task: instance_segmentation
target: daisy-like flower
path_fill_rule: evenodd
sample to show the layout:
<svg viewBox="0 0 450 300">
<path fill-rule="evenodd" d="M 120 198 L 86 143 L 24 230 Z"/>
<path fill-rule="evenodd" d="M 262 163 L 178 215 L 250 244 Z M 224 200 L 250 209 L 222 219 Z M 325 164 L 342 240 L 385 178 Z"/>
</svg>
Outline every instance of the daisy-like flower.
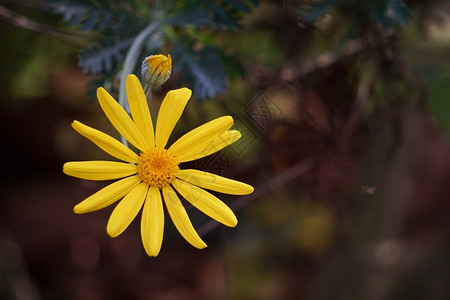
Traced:
<svg viewBox="0 0 450 300">
<path fill-rule="evenodd" d="M 179 170 L 179 164 L 197 159 L 214 153 L 238 140 L 242 136 L 238 130 L 229 130 L 233 123 L 232 116 L 219 117 L 186 133 L 170 146 L 166 147 L 172 131 L 180 117 L 191 95 L 191 91 L 186 88 L 169 91 L 161 104 L 156 124 L 155 132 L 144 92 L 137 76 L 129 75 L 126 81 L 126 88 L 131 114 L 131 118 L 126 112 L 104 88 L 98 88 L 97 97 L 104 112 L 116 130 L 140 151 L 139 155 L 114 138 L 102 132 L 76 121 L 71 126 L 79 133 L 90 140 L 107 153 L 122 161 L 93 161 L 69 162 L 64 164 L 63 171 L 67 175 L 90 180 L 105 180 L 120 179 L 95 193 L 74 207 L 74 212 L 78 214 L 95 211 L 106 207 L 122 199 L 114 209 L 107 224 L 107 233 L 112 237 L 118 236 L 126 229 L 142 208 L 141 227 L 141 237 L 146 253 L 150 256 L 157 256 L 160 251 L 163 237 L 164 221 L 163 200 L 171 219 L 182 236 L 195 247 L 200 249 L 207 246 L 195 230 L 179 197 L 175 190 L 192 205 L 210 217 L 231 228 L 237 225 L 237 218 L 231 209 L 224 203 L 205 189 L 228 194 L 241 195 L 252 193 L 253 187 L 244 183 L 195 169 Z"/>
<path fill-rule="evenodd" d="M 167 56 L 160 54 L 152 55 L 145 58 L 142 64 L 142 76 L 143 80 L 147 85 L 156 87 L 162 85 L 166 81 L 167 81 L 171 74 L 172 66 L 172 62 L 170 54 Z"/>
</svg>

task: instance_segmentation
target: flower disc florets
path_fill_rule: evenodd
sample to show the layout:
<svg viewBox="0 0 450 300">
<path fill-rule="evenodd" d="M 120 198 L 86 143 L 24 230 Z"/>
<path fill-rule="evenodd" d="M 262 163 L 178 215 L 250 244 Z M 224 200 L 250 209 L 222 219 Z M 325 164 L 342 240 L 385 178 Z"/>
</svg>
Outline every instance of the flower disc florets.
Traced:
<svg viewBox="0 0 450 300">
<path fill-rule="evenodd" d="M 142 181 L 146 183 L 151 186 L 155 186 L 161 188 L 168 186 L 174 180 L 179 169 L 178 167 L 179 163 L 175 160 L 174 156 L 169 153 L 166 149 L 158 148 L 154 148 L 149 150 L 142 152 L 137 163 L 137 172 Z"/>
</svg>

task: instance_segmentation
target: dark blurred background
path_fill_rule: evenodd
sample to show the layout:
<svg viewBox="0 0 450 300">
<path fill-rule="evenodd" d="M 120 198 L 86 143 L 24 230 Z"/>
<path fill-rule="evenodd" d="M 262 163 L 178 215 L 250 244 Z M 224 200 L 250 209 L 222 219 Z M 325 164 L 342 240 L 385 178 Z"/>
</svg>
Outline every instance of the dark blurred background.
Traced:
<svg viewBox="0 0 450 300">
<path fill-rule="evenodd" d="M 220 10 L 215 10 L 200 1 L 167 1 L 172 16 L 193 14 L 185 29 L 168 22 L 162 31 L 170 38 L 152 48 L 157 52 L 139 55 L 175 52 L 173 77 L 152 95 L 153 118 L 166 91 L 186 85 L 195 92 L 172 137 L 173 138 L 217 116 L 231 113 L 243 137 L 228 149 L 194 163 L 190 166 L 247 182 L 256 188 L 253 195 L 241 197 L 220 196 L 236 213 L 240 223 L 233 230 L 209 220 L 193 207 L 187 207 L 189 216 L 209 247 L 204 250 L 193 249 L 176 231 L 168 216 L 162 250 L 158 258 L 147 257 L 140 241 L 139 216 L 122 235 L 112 240 L 106 233 L 106 223 L 114 206 L 84 215 L 75 215 L 71 208 L 106 184 L 70 178 L 61 172 L 65 161 L 109 159 L 108 155 L 72 130 L 70 123 L 75 119 L 118 137 L 93 96 L 96 87 L 102 85 L 116 96 L 120 71 L 129 44 L 111 55 L 112 67 L 105 63 L 96 71 L 86 65 L 86 48 L 98 42 L 106 48 L 103 37 L 129 33 L 124 29 L 89 27 L 88 21 L 97 24 L 111 11 L 119 18 L 130 11 L 117 9 L 119 1 L 0 1 L 0 126 L 2 135 L 0 181 L 0 299 L 446 299 L 450 299 L 450 13 L 450 1 L 356 1 L 338 0 L 316 1 L 210 1 L 229 15 L 228 28 L 216 26 Z M 194 69 L 178 49 L 187 49 L 201 60 L 206 50 L 213 49 L 218 61 L 207 66 L 222 77 L 212 77 L 212 84 L 226 82 L 226 88 L 204 90 L 195 73 L 184 75 Z M 162 4 L 157 1 L 129 1 L 137 12 L 135 25 L 149 16 L 144 13 Z M 90 5 L 106 15 L 93 10 L 74 21 L 72 17 Z M 91 61 L 109 51 L 91 51 Z M 201 23 L 195 13 L 212 17 Z"/>
</svg>

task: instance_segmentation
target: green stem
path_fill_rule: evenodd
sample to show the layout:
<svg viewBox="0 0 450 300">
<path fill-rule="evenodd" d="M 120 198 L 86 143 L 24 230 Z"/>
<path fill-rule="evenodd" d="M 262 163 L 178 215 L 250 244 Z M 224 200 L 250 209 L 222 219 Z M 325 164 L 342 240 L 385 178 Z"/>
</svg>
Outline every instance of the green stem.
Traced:
<svg viewBox="0 0 450 300">
<path fill-rule="evenodd" d="M 148 102 L 150 102 L 152 98 L 151 89 L 151 85 L 146 85 L 144 89 L 144 92 L 146 96 Z"/>
<path fill-rule="evenodd" d="M 147 83 L 144 88 L 144 92 L 146 96 L 147 94 L 150 89 L 150 87 Z"/>
<path fill-rule="evenodd" d="M 137 60 L 147 37 L 154 32 L 159 25 L 157 22 L 153 22 L 144 28 L 136 37 L 130 47 L 126 56 L 123 67 L 122 72 L 120 76 L 119 97 L 119 103 L 126 111 L 130 111 L 129 110 L 126 99 L 126 80 L 127 76 L 133 72 L 136 66 Z M 128 145 L 126 140 L 122 135 L 121 140 L 124 145 Z"/>
</svg>

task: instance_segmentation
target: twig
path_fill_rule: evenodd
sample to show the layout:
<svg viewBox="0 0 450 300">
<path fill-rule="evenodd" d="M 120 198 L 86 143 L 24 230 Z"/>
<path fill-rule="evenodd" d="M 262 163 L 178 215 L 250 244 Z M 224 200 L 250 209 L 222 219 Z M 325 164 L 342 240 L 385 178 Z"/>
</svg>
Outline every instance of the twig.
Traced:
<svg viewBox="0 0 450 300">
<path fill-rule="evenodd" d="M 360 118 L 363 113 L 369 99 L 370 89 L 373 77 L 373 73 L 372 70 L 367 70 L 361 77 L 356 94 L 356 100 L 352 107 L 339 139 L 340 144 L 345 144 L 352 135 L 357 125 Z"/>
<path fill-rule="evenodd" d="M 304 173 L 310 170 L 313 166 L 313 162 L 314 162 L 312 158 L 308 158 L 297 163 L 283 172 L 279 174 L 267 181 L 259 185 L 255 188 L 255 192 L 250 195 L 240 197 L 230 205 L 235 212 L 241 209 L 247 205 L 254 200 L 257 199 L 270 191 L 280 187 Z M 198 229 L 198 235 L 203 236 L 215 229 L 219 224 L 217 221 L 212 220 L 207 223 Z"/>
<path fill-rule="evenodd" d="M 79 33 L 54 28 L 50 26 L 38 23 L 27 18 L 5 7 L 0 5 L 0 18 L 16 26 L 40 33 L 46 34 L 55 38 L 69 45 L 76 47 L 83 47 L 84 45 L 71 41 L 66 37 L 71 36 L 81 38 L 87 38 L 87 36 Z"/>
<path fill-rule="evenodd" d="M 281 77 L 287 81 L 294 81 L 304 77 L 309 74 L 314 72 L 328 67 L 338 62 L 345 57 L 351 56 L 362 50 L 364 47 L 364 43 L 360 40 L 350 40 L 343 48 L 343 53 L 337 53 L 334 51 L 328 51 L 321 54 L 314 59 L 304 62 L 299 65 L 294 65 L 290 66 L 284 70 Z"/>
</svg>

